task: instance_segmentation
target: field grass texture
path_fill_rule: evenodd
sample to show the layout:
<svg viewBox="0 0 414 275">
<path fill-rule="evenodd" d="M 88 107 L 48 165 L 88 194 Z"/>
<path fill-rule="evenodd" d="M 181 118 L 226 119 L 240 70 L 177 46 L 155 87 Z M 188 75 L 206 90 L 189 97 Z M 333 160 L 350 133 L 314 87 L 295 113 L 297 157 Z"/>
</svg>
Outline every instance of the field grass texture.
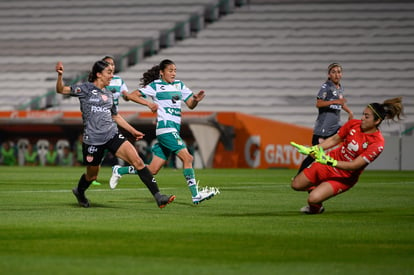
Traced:
<svg viewBox="0 0 414 275">
<path fill-rule="evenodd" d="M 195 170 L 201 186 L 216 186 L 222 192 L 215 197 L 196 206 L 192 204 L 190 195 L 181 170 L 163 169 L 156 177 L 162 193 L 177 195 L 177 200 L 163 209 L 159 209 L 151 195 L 136 175 L 124 175 L 116 190 L 110 190 L 108 183 L 111 172 L 109 167 L 102 167 L 98 180 L 102 185 L 92 185 L 86 194 L 92 205 L 87 209 L 79 207 L 71 191 L 84 171 L 83 167 L 4 167 L 0 168 L 0 274 L 253 274 L 414 274 L 414 171 L 395 172 L 391 171 L 366 171 L 353 189 L 324 203 L 326 210 L 322 215 L 308 215 L 300 213 L 299 209 L 306 204 L 307 193 L 293 191 L 290 187 L 290 178 L 296 174 L 295 170 L 213 169 Z"/>
</svg>

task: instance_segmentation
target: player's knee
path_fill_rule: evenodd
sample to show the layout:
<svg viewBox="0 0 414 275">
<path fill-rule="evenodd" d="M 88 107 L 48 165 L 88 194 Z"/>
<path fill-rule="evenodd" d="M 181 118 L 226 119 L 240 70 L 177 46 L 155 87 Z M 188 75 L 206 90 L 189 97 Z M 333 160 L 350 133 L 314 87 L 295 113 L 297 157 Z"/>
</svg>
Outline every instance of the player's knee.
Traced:
<svg viewBox="0 0 414 275">
<path fill-rule="evenodd" d="M 184 156 L 182 160 L 182 161 L 185 167 L 186 166 L 191 166 L 193 162 L 194 159 L 192 155 L 190 154 L 188 154 Z"/>
<path fill-rule="evenodd" d="M 134 160 L 130 162 L 133 167 L 137 170 L 142 170 L 145 166 L 145 165 L 142 159 L 138 158 L 134 159 Z"/>
<path fill-rule="evenodd" d="M 291 187 L 293 190 L 298 191 L 302 190 L 301 187 L 301 186 L 294 178 L 291 183 Z"/>
</svg>

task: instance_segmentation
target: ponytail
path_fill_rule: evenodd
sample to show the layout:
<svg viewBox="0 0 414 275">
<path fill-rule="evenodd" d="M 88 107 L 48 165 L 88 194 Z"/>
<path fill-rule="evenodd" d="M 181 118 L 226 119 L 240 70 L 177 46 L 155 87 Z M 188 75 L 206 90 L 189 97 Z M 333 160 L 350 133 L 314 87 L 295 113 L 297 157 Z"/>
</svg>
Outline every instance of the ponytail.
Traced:
<svg viewBox="0 0 414 275">
<path fill-rule="evenodd" d="M 369 108 L 373 111 L 374 115 L 374 119 L 376 120 L 380 119 L 381 121 L 386 120 L 398 121 L 402 119 L 402 117 L 404 114 L 403 112 L 402 97 L 395 97 L 397 98 L 393 98 L 385 100 L 382 104 L 378 103 L 374 103 L 368 104 L 368 108 Z"/>
<path fill-rule="evenodd" d="M 163 71 L 168 65 L 175 64 L 174 62 L 168 59 L 165 59 L 161 61 L 159 65 L 156 65 L 143 74 L 143 76 L 140 80 L 140 85 L 143 87 L 156 80 L 160 78 L 160 71 Z"/>
</svg>

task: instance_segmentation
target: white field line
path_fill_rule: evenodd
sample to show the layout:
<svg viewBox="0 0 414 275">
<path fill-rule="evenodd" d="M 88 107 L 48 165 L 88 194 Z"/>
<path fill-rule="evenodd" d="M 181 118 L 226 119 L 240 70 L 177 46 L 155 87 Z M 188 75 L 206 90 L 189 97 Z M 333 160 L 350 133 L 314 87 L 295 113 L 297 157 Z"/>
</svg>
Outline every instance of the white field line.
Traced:
<svg viewBox="0 0 414 275">
<path fill-rule="evenodd" d="M 72 192 L 71 189 L 67 189 L 63 190 L 59 189 L 60 190 L 13 190 L 1 191 L 0 189 L 0 193 L 53 193 L 63 193 Z M 144 187 L 145 188 L 121 188 L 113 190 L 109 189 L 94 189 L 93 187 L 86 190 L 89 192 L 107 192 L 138 191 L 147 191 L 148 189 Z M 271 187 L 275 188 L 276 187 L 280 187 L 280 185 L 254 185 L 250 186 L 235 186 L 227 187 L 227 186 L 223 188 L 217 187 L 221 190 L 243 189 L 254 189 L 266 187 L 267 188 Z M 178 187 L 174 188 L 160 188 L 163 190 L 169 190 L 178 189 Z"/>
</svg>

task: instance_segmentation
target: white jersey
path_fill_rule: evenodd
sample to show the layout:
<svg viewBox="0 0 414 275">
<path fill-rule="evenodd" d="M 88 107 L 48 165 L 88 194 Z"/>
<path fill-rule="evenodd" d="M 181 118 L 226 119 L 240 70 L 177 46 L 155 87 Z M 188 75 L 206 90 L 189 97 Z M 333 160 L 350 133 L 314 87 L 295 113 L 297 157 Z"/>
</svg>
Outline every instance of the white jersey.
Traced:
<svg viewBox="0 0 414 275">
<path fill-rule="evenodd" d="M 122 94 L 122 91 L 124 91 L 128 92 L 128 90 L 127 86 L 121 77 L 117 75 L 114 75 L 109 85 L 107 86 L 106 87 L 107 90 L 112 92 L 113 93 L 114 103 L 117 107 L 119 103 L 119 98 Z"/>
<path fill-rule="evenodd" d="M 158 105 L 156 133 L 157 136 L 165 133 L 176 132 L 180 132 L 181 120 L 181 105 L 183 101 L 186 102 L 193 94 L 191 90 L 185 86 L 185 84 L 181 80 L 176 80 L 172 83 L 163 82 L 161 79 L 155 80 L 146 86 L 139 89 L 144 96 L 148 96 Z"/>
</svg>

